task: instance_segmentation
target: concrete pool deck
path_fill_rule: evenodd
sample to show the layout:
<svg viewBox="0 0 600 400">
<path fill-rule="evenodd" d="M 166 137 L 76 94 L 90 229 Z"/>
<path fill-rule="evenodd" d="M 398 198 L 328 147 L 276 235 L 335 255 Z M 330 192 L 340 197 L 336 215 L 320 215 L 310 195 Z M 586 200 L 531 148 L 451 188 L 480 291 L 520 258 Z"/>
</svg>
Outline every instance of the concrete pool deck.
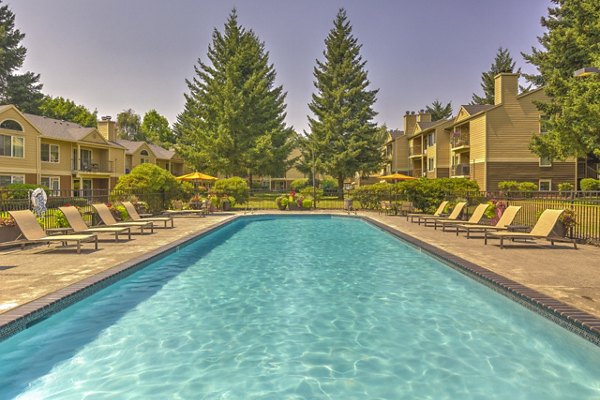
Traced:
<svg viewBox="0 0 600 400">
<path fill-rule="evenodd" d="M 372 212 L 359 212 L 358 216 L 365 216 L 447 252 L 562 302 L 600 318 L 600 248 L 582 244 L 576 251 L 570 243 L 558 243 L 553 249 L 547 241 L 538 241 L 534 244 L 510 244 L 504 249 L 500 249 L 496 240 L 484 247 L 483 239 L 467 239 L 463 236 L 407 222 L 405 217 L 380 215 Z M 116 244 L 109 235 L 100 235 L 100 250 L 94 250 L 91 244 L 82 244 L 82 255 L 77 255 L 73 248 L 65 249 L 53 245 L 49 248 L 45 245 L 21 249 L 0 250 L 0 326 L 14 319 L 21 310 L 28 311 L 37 299 L 56 292 L 115 267 L 141 257 L 171 243 L 199 233 L 234 217 L 233 214 L 202 217 L 176 217 L 175 229 L 156 229 L 154 234 L 134 234 L 131 241 L 122 240 Z M 274 215 L 290 213 L 274 211 Z M 333 211 L 325 214 L 343 214 Z"/>
</svg>

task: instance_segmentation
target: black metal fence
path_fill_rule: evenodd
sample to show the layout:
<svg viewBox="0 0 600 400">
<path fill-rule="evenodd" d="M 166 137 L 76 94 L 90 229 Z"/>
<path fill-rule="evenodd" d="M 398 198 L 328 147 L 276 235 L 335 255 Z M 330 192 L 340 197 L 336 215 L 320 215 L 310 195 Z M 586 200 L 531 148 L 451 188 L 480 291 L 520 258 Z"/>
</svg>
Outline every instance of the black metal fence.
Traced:
<svg viewBox="0 0 600 400">
<path fill-rule="evenodd" d="M 468 218 L 470 210 L 483 201 L 502 202 L 506 205 L 518 205 L 523 208 L 517 215 L 515 223 L 533 226 L 542 211 L 549 208 L 566 209 L 573 211 L 576 223 L 570 231 L 572 237 L 580 240 L 600 243 L 600 192 L 581 191 L 565 192 L 489 192 L 449 193 L 442 197 L 455 201 L 462 199 L 467 200 L 469 205 L 464 217 Z M 250 191 L 248 200 L 242 203 L 230 205 L 232 210 L 274 210 L 279 208 L 278 198 L 286 197 L 288 201 L 288 209 L 302 210 L 321 209 L 340 210 L 350 208 L 362 210 L 381 210 L 384 203 L 396 212 L 403 210 L 410 200 L 403 192 L 380 190 L 369 192 L 331 190 L 311 190 L 311 192 L 303 191 L 297 193 L 254 190 Z M 97 203 L 108 203 L 129 200 L 145 202 L 151 211 L 157 213 L 173 206 L 171 201 L 177 198 L 176 194 L 165 192 L 119 192 L 97 189 L 73 191 L 51 191 L 48 195 L 46 206 L 48 210 L 40 219 L 40 223 L 46 228 L 59 227 L 63 222 L 58 207 L 65 205 L 77 206 L 90 223 L 94 222 L 91 204 Z M 31 191 L 0 189 L 0 226 L 10 210 L 32 209 Z M 218 201 L 214 203 L 215 209 L 223 209 L 225 203 Z M 178 199 L 185 205 L 190 204 L 194 199 Z M 316 202 L 312 201 L 314 195 Z"/>
</svg>

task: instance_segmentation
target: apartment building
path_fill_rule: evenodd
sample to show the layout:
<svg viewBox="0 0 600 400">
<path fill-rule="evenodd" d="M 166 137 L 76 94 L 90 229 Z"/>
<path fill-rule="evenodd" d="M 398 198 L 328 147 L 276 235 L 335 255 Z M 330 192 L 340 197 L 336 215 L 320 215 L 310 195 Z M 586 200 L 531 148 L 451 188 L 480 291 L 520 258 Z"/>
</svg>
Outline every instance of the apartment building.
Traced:
<svg viewBox="0 0 600 400">
<path fill-rule="evenodd" d="M 450 177 L 467 177 L 477 182 L 483 191 L 497 191 L 499 182 L 509 180 L 535 182 L 541 190 L 557 190 L 558 184 L 566 182 L 577 185 L 577 160 L 573 158 L 562 161 L 558 161 L 536 155 L 528 148 L 533 134 L 543 134 L 541 115 L 534 102 L 546 100 L 543 88 L 536 89 L 522 94 L 518 93 L 518 74 L 502 73 L 495 77 L 495 97 L 493 105 L 463 105 L 453 120 L 445 129 L 449 138 Z"/>
<path fill-rule="evenodd" d="M 416 115 L 413 113 L 407 113 L 404 117 L 404 125 L 408 132 L 409 168 L 409 175 L 415 177 L 440 178 L 445 178 L 449 177 L 449 142 L 448 135 L 445 129 L 451 124 L 450 120 L 431 121 L 431 115 L 422 111 Z"/>
<path fill-rule="evenodd" d="M 408 143 L 407 136 L 403 130 L 388 130 L 385 145 L 384 155 L 387 161 L 387 163 L 381 173 L 381 175 L 386 175 L 394 173 L 398 173 L 409 174 L 408 147 Z"/>
<path fill-rule="evenodd" d="M 108 118 L 98 122 L 98 128 L 89 128 L 73 123 L 31 114 L 21 113 L 14 105 L 0 105 L 0 187 L 13 183 L 41 184 L 55 191 L 62 190 L 82 190 L 99 189 L 110 190 L 116 185 L 118 177 L 128 172 L 127 167 L 132 168 L 143 162 L 152 162 L 176 174 L 183 173 L 183 161 L 175 152 L 141 142 L 143 145 L 129 147 L 119 143 L 116 133 L 116 124 Z"/>
</svg>

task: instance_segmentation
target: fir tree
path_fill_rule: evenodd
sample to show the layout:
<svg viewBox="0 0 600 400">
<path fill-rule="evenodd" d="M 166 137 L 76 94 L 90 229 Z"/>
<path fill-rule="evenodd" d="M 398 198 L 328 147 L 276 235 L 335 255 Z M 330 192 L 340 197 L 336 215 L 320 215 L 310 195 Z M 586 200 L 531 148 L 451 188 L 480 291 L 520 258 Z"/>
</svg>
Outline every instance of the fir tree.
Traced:
<svg viewBox="0 0 600 400">
<path fill-rule="evenodd" d="M 451 101 L 444 106 L 437 98 L 431 105 L 426 106 L 426 112 L 430 114 L 432 121 L 436 121 L 450 118 L 452 115 L 452 108 Z"/>
<path fill-rule="evenodd" d="M 352 34 L 352 29 L 344 9 L 340 9 L 334 21 L 334 26 L 325 40 L 324 61 L 316 60 L 316 65 L 314 69 L 315 85 L 317 92 L 313 94 L 309 108 L 315 117 L 309 117 L 308 147 L 316 154 L 325 172 L 335 177 L 342 189 L 344 179 L 357 173 L 366 174 L 379 170 L 384 163 L 382 149 L 385 138 L 372 119 L 377 115 L 373 108 L 378 90 L 368 90 L 369 83 L 365 63 L 360 55 L 361 46 Z"/>
<path fill-rule="evenodd" d="M 0 104 L 13 104 L 23 112 L 34 113 L 38 113 L 38 108 L 43 98 L 41 92 L 42 84 L 39 83 L 40 76 L 30 72 L 26 72 L 22 74 L 15 74 L 15 71 L 22 67 L 27 52 L 26 48 L 20 44 L 25 35 L 15 28 L 15 16 L 6 5 L 2 6 L 2 1 L 0 0 Z"/>
<path fill-rule="evenodd" d="M 590 152 L 600 157 L 600 74 L 584 77 L 573 77 L 574 71 L 584 67 L 600 67 L 600 3 L 596 0 L 552 0 L 556 6 L 548 9 L 548 16 L 542 18 L 541 23 L 548 30 L 538 40 L 543 49 L 532 48 L 531 54 L 522 54 L 526 61 L 536 66 L 540 74 L 525 76 L 530 82 L 544 86 L 549 101 L 536 104 L 546 118 L 543 136 L 535 135 L 530 148 L 540 155 L 563 159 L 570 156 L 584 156 Z"/>
<path fill-rule="evenodd" d="M 471 104 L 494 104 L 495 85 L 494 78 L 498 73 L 513 73 L 515 67 L 515 63 L 512 58 L 508 50 L 500 47 L 495 57 L 494 63 L 491 65 L 490 70 L 482 73 L 481 80 L 481 86 L 483 90 L 483 97 L 473 93 Z M 516 72 L 520 74 L 520 67 Z"/>
<path fill-rule="evenodd" d="M 198 169 L 228 175 L 247 176 L 251 182 L 253 175 L 282 175 L 289 166 L 288 158 L 293 145 L 294 131 L 285 125 L 285 95 L 282 86 L 275 86 L 276 73 L 264 46 L 255 33 L 240 26 L 234 9 L 229 16 L 222 33 L 215 29 L 212 43 L 209 47 L 208 56 L 211 66 L 199 60 L 195 70 L 196 76 L 187 82 L 189 93 L 185 94 L 186 101 L 184 111 L 178 116 L 175 128 L 179 137 L 178 148 L 187 161 Z"/>
</svg>

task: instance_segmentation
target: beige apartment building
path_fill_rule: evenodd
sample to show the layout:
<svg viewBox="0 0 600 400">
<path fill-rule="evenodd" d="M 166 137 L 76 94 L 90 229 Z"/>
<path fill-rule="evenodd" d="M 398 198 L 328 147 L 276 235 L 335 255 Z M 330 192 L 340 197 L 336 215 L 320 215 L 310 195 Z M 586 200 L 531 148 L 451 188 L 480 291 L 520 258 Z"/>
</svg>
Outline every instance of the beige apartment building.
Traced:
<svg viewBox="0 0 600 400">
<path fill-rule="evenodd" d="M 398 173 L 409 174 L 408 143 L 406 131 L 398 130 L 388 130 L 384 153 L 387 163 L 383 170 L 381 171 L 381 175 L 386 175 L 394 173 Z"/>
<path fill-rule="evenodd" d="M 493 105 L 462 105 L 454 118 L 448 120 L 432 121 L 430 115 L 423 112 L 417 114 L 407 112 L 404 118 L 404 130 L 407 142 L 408 155 L 402 149 L 400 154 L 393 154 L 390 159 L 406 157 L 410 175 L 416 177 L 438 178 L 451 177 L 461 177 L 476 180 L 482 191 L 498 191 L 498 182 L 511 180 L 521 182 L 527 181 L 536 183 L 541 190 L 558 190 L 558 184 L 568 182 L 576 186 L 584 168 L 575 158 L 559 161 L 539 157 L 528 148 L 533 135 L 542 133 L 542 117 L 534 102 L 546 100 L 543 88 L 530 91 L 522 94 L 518 93 L 518 74 L 503 73 L 495 76 L 495 100 Z M 389 146 L 390 139 L 386 145 L 386 152 L 397 148 Z"/>
<path fill-rule="evenodd" d="M 499 182 L 510 180 L 535 182 L 541 190 L 557 190 L 558 184 L 567 182 L 577 186 L 577 160 L 573 158 L 561 162 L 538 156 L 529 149 L 532 135 L 542 134 L 542 117 L 534 102 L 546 100 L 543 87 L 522 94 L 518 93 L 518 74 L 502 73 L 495 77 L 495 94 L 494 105 L 462 106 L 453 121 L 446 129 L 450 143 L 450 177 L 467 177 L 478 182 L 481 189 L 487 191 L 497 191 Z"/>
<path fill-rule="evenodd" d="M 0 187 L 13 183 L 41 184 L 54 191 L 72 191 L 98 189 L 110 190 L 116 185 L 118 177 L 126 173 L 128 166 L 132 168 L 142 162 L 152 162 L 174 173 L 183 172 L 183 160 L 173 152 L 153 145 L 139 146 L 132 152 L 129 147 L 119 143 L 116 137 L 116 124 L 108 118 L 98 122 L 98 128 L 89 128 L 73 123 L 30 114 L 22 113 L 13 105 L 0 105 Z M 144 150 L 148 155 L 148 159 L 136 158 L 135 154 L 145 154 Z"/>
</svg>

